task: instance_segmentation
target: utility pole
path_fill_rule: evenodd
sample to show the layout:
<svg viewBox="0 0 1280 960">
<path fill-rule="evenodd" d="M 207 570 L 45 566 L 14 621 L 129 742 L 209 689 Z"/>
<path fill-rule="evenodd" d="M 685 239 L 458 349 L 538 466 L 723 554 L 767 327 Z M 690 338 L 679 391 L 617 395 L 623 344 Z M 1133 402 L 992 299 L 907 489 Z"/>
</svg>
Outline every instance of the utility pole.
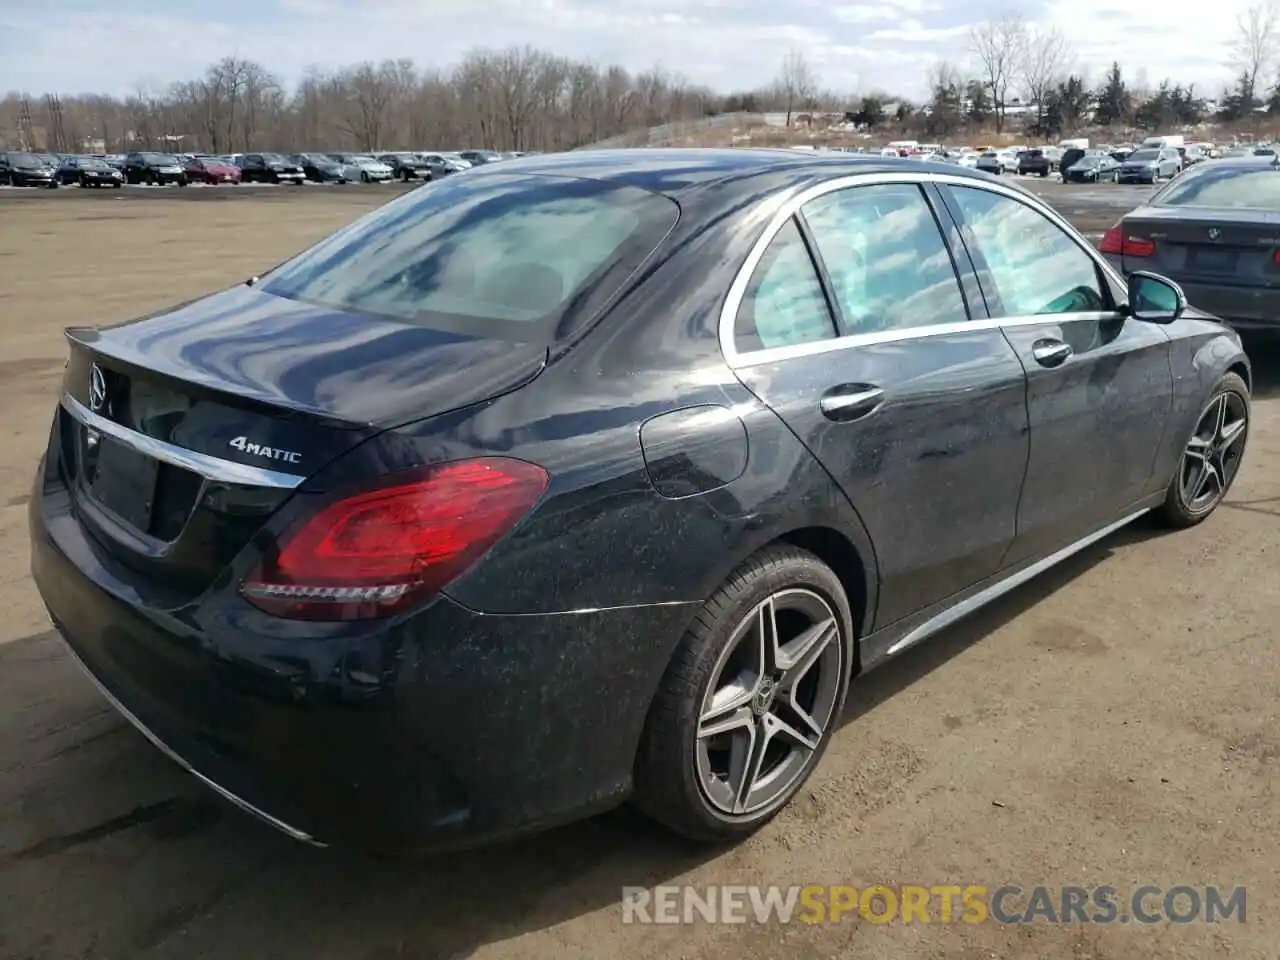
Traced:
<svg viewBox="0 0 1280 960">
<path fill-rule="evenodd" d="M 50 121 L 50 129 L 51 145 L 54 152 L 59 153 L 69 152 L 70 146 L 67 141 L 63 120 L 62 105 L 58 96 L 51 94 L 46 96 L 46 103 Z"/>
<path fill-rule="evenodd" d="M 35 149 L 33 125 L 30 102 L 24 95 L 20 103 L 19 126 L 19 144 L 22 151 L 29 151 Z"/>
</svg>

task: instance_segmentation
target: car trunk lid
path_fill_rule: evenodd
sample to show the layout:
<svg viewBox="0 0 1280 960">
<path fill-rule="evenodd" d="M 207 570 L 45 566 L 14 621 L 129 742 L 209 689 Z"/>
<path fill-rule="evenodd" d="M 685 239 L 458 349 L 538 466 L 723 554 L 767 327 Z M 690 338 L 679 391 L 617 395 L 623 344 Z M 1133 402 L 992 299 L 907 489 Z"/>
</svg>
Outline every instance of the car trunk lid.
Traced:
<svg viewBox="0 0 1280 960">
<path fill-rule="evenodd" d="M 244 286 L 135 323 L 104 330 L 72 329 L 54 454 L 80 522 L 101 549 L 139 580 L 177 604 L 206 588 L 301 483 L 339 455 L 388 428 L 490 399 L 532 381 L 546 364 L 546 346 L 483 339 L 323 308 L 280 298 Z"/>
<path fill-rule="evenodd" d="M 1183 280 L 1232 286 L 1280 287 L 1280 265 L 1276 258 L 1280 250 L 1280 214 L 1254 210 L 1179 207 L 1145 207 L 1133 212 L 1122 221 L 1125 238 L 1124 270 L 1152 270 Z M 1144 250 L 1151 251 L 1145 257 L 1133 254 Z M 1147 241 L 1148 246 L 1134 241 Z"/>
</svg>

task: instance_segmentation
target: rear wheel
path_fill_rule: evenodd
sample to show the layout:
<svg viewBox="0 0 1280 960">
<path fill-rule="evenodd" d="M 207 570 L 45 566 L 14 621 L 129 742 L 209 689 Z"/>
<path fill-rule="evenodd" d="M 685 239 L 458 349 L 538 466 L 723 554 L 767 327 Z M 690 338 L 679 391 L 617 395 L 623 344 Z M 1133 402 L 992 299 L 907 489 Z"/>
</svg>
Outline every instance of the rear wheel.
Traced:
<svg viewBox="0 0 1280 960">
<path fill-rule="evenodd" d="M 804 784 L 828 745 L 848 692 L 853 645 L 851 612 L 845 592 L 835 574 L 815 556 L 794 546 L 780 545 L 763 550 L 740 565 L 702 609 L 680 643 L 652 705 L 636 763 L 634 801 L 643 811 L 681 834 L 697 840 L 729 839 L 750 833 L 771 819 Z"/>
<path fill-rule="evenodd" d="M 1180 459 L 1177 471 L 1168 488 L 1160 514 L 1165 523 L 1176 528 L 1190 527 L 1201 522 L 1213 512 L 1222 501 L 1236 476 L 1244 453 L 1251 416 L 1251 407 L 1248 387 L 1240 376 L 1231 372 L 1223 378 L 1199 418 Z"/>
</svg>

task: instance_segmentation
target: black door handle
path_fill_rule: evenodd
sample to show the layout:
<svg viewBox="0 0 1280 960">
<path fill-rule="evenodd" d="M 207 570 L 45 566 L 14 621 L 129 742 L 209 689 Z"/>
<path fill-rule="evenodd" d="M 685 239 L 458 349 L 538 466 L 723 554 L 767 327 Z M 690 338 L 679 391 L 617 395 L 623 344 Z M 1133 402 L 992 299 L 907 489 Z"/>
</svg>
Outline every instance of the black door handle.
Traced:
<svg viewBox="0 0 1280 960">
<path fill-rule="evenodd" d="M 820 403 L 821 412 L 829 420 L 841 422 L 853 421 L 869 415 L 879 408 L 884 400 L 883 389 L 869 384 L 845 384 L 830 389 L 823 396 Z"/>
</svg>

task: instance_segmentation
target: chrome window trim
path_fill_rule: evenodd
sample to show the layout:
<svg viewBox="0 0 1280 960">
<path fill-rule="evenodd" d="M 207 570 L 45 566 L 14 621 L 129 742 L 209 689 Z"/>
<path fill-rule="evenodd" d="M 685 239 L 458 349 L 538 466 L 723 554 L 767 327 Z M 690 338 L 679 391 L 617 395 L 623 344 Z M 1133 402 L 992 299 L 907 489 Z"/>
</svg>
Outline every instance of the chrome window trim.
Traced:
<svg viewBox="0 0 1280 960">
<path fill-rule="evenodd" d="M 122 444 L 165 463 L 182 468 L 214 482 L 285 489 L 294 489 L 305 480 L 304 476 L 274 471 L 204 454 L 142 434 L 105 418 L 91 411 L 68 393 L 64 393 L 60 404 L 69 414 L 87 428 L 109 437 Z"/>
<path fill-rule="evenodd" d="M 966 332 L 1084 320 L 1114 319 L 1118 313 L 1111 311 L 1002 317 L 853 334 L 818 341 L 739 352 L 734 341 L 736 317 L 753 274 L 777 233 L 805 204 L 826 194 L 852 187 L 891 184 L 904 184 L 969 187 L 996 193 L 1023 203 L 1055 224 L 1122 289 L 1127 285 L 1112 265 L 1082 239 L 1068 221 L 1036 197 L 1002 184 L 956 175 L 927 172 L 879 173 L 852 173 L 807 187 L 781 200 L 775 196 L 763 200 L 757 213 L 770 214 L 768 224 L 749 252 L 731 284 L 720 313 L 718 332 L 723 357 L 732 368 L 741 368 L 869 345 L 896 342 Z"/>
</svg>

